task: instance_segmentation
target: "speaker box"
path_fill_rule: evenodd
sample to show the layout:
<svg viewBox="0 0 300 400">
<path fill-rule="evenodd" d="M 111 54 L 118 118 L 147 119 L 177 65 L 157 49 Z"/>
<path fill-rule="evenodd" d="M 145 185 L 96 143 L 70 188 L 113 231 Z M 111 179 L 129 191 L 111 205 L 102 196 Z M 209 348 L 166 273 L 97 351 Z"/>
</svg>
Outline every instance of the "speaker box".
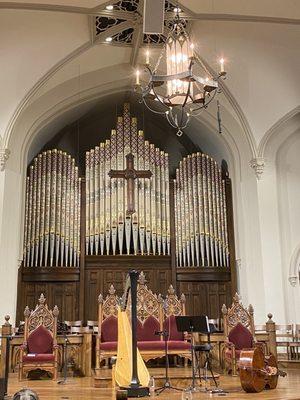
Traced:
<svg viewBox="0 0 300 400">
<path fill-rule="evenodd" d="M 147 34 L 162 34 L 164 30 L 164 14 L 165 0 L 144 0 L 143 28 L 143 32 Z"/>
</svg>

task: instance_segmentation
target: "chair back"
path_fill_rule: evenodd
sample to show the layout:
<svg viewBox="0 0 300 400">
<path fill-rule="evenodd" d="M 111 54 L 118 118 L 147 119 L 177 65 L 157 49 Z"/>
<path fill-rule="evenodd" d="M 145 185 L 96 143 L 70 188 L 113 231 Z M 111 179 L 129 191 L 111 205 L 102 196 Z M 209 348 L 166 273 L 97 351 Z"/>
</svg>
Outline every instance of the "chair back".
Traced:
<svg viewBox="0 0 300 400">
<path fill-rule="evenodd" d="M 146 282 L 146 278 L 144 272 L 142 271 L 139 276 L 137 290 L 137 318 L 139 322 L 143 325 L 150 318 L 155 318 L 160 324 L 162 321 L 162 312 L 161 308 L 162 300 L 161 296 L 157 296 L 157 294 L 155 294 L 147 287 Z M 131 309 L 128 307 L 128 311 Z"/>
<path fill-rule="evenodd" d="M 231 330 L 239 324 L 248 329 L 254 338 L 255 334 L 254 323 L 254 310 L 251 304 L 246 309 L 242 304 L 240 296 L 236 293 L 233 299 L 232 307 L 229 308 L 228 309 L 224 303 L 222 307 L 223 322 L 224 334 L 227 338 Z"/>
<path fill-rule="evenodd" d="M 87 321 L 87 326 L 92 333 L 98 333 L 98 321 L 87 320 L 89 321 Z"/>
<path fill-rule="evenodd" d="M 77 326 L 71 326 L 70 333 L 73 334 L 78 334 L 91 333 L 90 328 L 86 326 L 87 327 Z"/>
<path fill-rule="evenodd" d="M 277 324 L 275 325 L 276 335 L 276 341 L 279 342 L 292 342 L 294 338 L 294 334 L 293 325 L 291 324 Z"/>
<path fill-rule="evenodd" d="M 171 284 L 167 292 L 166 298 L 163 302 L 163 320 L 164 318 L 163 326 L 163 330 L 169 331 L 169 340 L 175 340 L 180 341 L 184 340 L 184 333 L 177 330 L 176 319 L 177 316 L 185 316 L 185 297 L 183 293 L 179 299 L 173 286 Z"/>
<path fill-rule="evenodd" d="M 164 319 L 171 316 L 183 316 L 186 314 L 185 305 L 186 300 L 184 294 L 181 294 L 180 298 L 178 298 L 178 297 L 173 286 L 171 284 L 168 289 L 168 290 L 165 301 L 163 303 L 164 315 Z"/>
<path fill-rule="evenodd" d="M 81 320 L 77 320 L 79 321 L 64 321 L 65 325 L 67 325 L 69 328 L 74 327 L 82 327 L 83 325 L 83 321 Z"/>
<path fill-rule="evenodd" d="M 56 343 L 57 329 L 57 320 L 59 312 L 57 305 L 54 307 L 53 311 L 49 310 L 46 300 L 43 294 L 41 294 L 34 311 L 30 311 L 27 305 L 24 312 L 25 319 L 24 332 L 24 339 L 28 346 L 28 351 L 35 353 L 48 353 L 52 351 L 53 347 Z"/>
<path fill-rule="evenodd" d="M 103 334 L 108 337 L 113 333 L 116 338 L 117 332 L 117 319 L 119 299 L 117 295 L 116 296 L 116 291 L 113 285 L 111 285 L 108 293 L 105 299 L 103 298 L 102 294 L 99 295 L 98 300 L 98 335 L 100 339 Z M 108 331 L 106 334 L 106 330 Z"/>
<path fill-rule="evenodd" d="M 298 342 L 300 341 L 300 324 L 295 324 L 294 336 L 294 340 Z"/>
<path fill-rule="evenodd" d="M 261 324 L 263 325 L 255 325 L 255 332 L 259 333 L 263 333 L 267 332 L 266 329 L 266 324 Z"/>
</svg>

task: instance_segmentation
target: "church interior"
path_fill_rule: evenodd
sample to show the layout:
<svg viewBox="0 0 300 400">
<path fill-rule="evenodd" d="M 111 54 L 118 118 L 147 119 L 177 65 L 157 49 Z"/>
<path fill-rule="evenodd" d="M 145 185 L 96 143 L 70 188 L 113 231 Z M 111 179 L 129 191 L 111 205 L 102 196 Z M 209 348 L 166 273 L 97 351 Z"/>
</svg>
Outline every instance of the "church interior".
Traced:
<svg viewBox="0 0 300 400">
<path fill-rule="evenodd" d="M 144 397 L 185 400 L 225 397 L 236 399 L 300 399 L 300 131 L 300 2 L 292 0 L 0 0 L 0 337 L 0 399 L 122 399 Z"/>
</svg>

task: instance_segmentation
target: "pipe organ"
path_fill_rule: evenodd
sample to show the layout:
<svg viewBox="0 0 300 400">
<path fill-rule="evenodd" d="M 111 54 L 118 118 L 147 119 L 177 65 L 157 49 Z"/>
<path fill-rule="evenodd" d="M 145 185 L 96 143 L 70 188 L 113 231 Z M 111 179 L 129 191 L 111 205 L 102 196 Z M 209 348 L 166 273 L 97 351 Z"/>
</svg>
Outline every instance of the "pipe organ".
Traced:
<svg viewBox="0 0 300 400">
<path fill-rule="evenodd" d="M 29 168 L 29 173 L 26 180 L 25 220 L 24 239 L 24 266 L 79 266 L 80 246 L 80 180 L 75 162 L 67 153 L 55 149 L 42 152 L 35 158 Z"/>
<path fill-rule="evenodd" d="M 87 256 L 116 255 L 171 255 L 169 158 L 167 154 L 145 140 L 143 131 L 138 130 L 137 119 L 130 115 L 129 104 L 125 104 L 123 115 L 117 118 L 116 129 L 112 130 L 109 139 L 85 153 L 85 197 L 81 198 L 81 183 L 75 161 L 66 153 L 56 149 L 42 152 L 33 161 L 29 168 L 26 184 L 24 247 L 24 266 L 79 266 L 80 246 L 80 225 L 85 229 L 85 249 L 81 249 Z M 207 155 L 198 152 L 187 156 L 180 161 L 174 182 L 174 207 L 171 212 L 174 223 L 174 249 L 177 267 L 229 267 L 229 248 L 225 186 L 221 171 L 216 161 Z M 132 154 L 134 167 L 127 170 L 126 158 L 127 154 Z M 129 197 L 134 199 L 134 212 L 127 214 Z M 151 171 L 151 178 L 137 178 L 139 172 Z M 130 171 L 135 174 L 128 187 L 125 171 Z M 111 171 L 124 171 L 115 177 L 108 176 Z M 81 207 L 85 207 L 85 222 L 80 220 L 84 217 L 80 215 Z"/>
<path fill-rule="evenodd" d="M 176 171 L 176 178 L 174 182 L 175 208 L 176 251 L 177 267 L 196 266 L 214 266 L 229 267 L 229 258 L 225 185 L 220 169 L 215 160 L 207 155 L 200 153 L 189 155 L 180 162 L 179 167 Z"/>
<path fill-rule="evenodd" d="M 112 130 L 110 139 L 86 153 L 86 255 L 92 255 L 141 254 L 170 255 L 170 220 L 169 197 L 169 167 L 168 154 L 157 148 L 144 139 L 143 131 L 138 131 L 137 124 L 137 119 L 130 116 L 129 104 L 124 104 L 123 117 L 118 117 L 116 130 Z M 135 203 L 135 212 L 131 215 L 126 215 L 127 205 L 127 180 L 119 178 L 109 178 L 108 173 L 112 170 L 125 170 L 125 156 L 130 153 L 134 156 L 134 170 L 150 170 L 152 174 L 151 179 L 135 179 L 134 193 Z"/>
<path fill-rule="evenodd" d="M 34 307 L 34 299 L 43 291 L 52 305 L 57 304 L 61 311 L 61 320 L 95 320 L 97 316 L 97 298 L 100 290 L 112 284 L 120 291 L 122 278 L 130 268 L 144 270 L 151 286 L 157 293 L 166 292 L 170 282 L 186 295 L 190 315 L 206 314 L 213 318 L 218 318 L 222 303 L 231 303 L 231 293 L 236 292 L 236 279 L 232 198 L 232 188 L 226 161 L 222 162 L 222 168 L 209 156 L 200 152 L 193 154 L 189 153 L 190 143 L 177 140 L 169 130 L 160 138 L 161 130 L 151 132 L 151 143 L 145 139 L 144 133 L 138 129 L 138 121 L 130 112 L 129 105 L 125 104 L 116 120 L 113 115 L 103 121 L 106 125 L 111 118 L 116 122 L 97 139 L 97 128 L 102 121 L 102 113 L 96 120 L 94 113 L 76 124 L 72 124 L 58 133 L 54 132 L 51 141 L 44 145 L 51 150 L 61 144 L 68 147 L 68 154 L 61 149 L 42 151 L 29 163 L 26 173 L 26 190 L 24 194 L 24 245 L 23 262 L 19 269 L 18 278 L 17 321 L 22 320 L 25 306 Z M 168 148 L 169 155 L 157 147 L 162 142 Z M 70 154 L 77 154 L 76 165 Z M 91 129 L 91 135 L 86 135 L 87 129 Z"/>
</svg>

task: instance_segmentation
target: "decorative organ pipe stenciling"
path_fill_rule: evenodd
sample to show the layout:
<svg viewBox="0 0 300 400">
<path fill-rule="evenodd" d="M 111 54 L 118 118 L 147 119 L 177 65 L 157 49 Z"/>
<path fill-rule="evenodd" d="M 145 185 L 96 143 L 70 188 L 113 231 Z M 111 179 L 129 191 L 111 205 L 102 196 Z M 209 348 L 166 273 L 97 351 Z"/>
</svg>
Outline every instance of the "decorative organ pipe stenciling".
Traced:
<svg viewBox="0 0 300 400">
<path fill-rule="evenodd" d="M 112 130 L 110 139 L 86 153 L 86 255 L 131 254 L 141 254 L 170 255 L 170 222 L 169 199 L 169 168 L 168 155 L 144 139 L 144 133 L 138 130 L 136 118 L 130 116 L 129 104 L 125 104 L 122 118 L 118 116 L 116 130 Z M 151 179 L 135 179 L 134 185 L 135 212 L 131 215 L 126 215 L 127 205 L 127 180 L 120 178 L 110 178 L 108 174 L 111 170 L 124 170 L 126 165 L 126 156 L 130 152 L 134 157 L 134 170 L 149 170 L 153 173 Z"/>
<path fill-rule="evenodd" d="M 78 169 L 75 165 L 75 160 L 64 152 L 55 149 L 43 152 L 36 157 L 29 169 L 29 173 L 26 179 L 25 223 L 24 236 L 24 266 L 79 266 L 80 244 L 80 179 L 78 175 Z"/>
<path fill-rule="evenodd" d="M 215 160 L 205 154 L 197 153 L 188 156 L 181 161 L 179 167 L 176 171 L 176 178 L 174 182 L 175 218 L 176 242 L 176 255 L 178 267 L 192 266 L 214 266 L 229 267 L 229 259 L 225 184 L 219 167 Z"/>
</svg>

